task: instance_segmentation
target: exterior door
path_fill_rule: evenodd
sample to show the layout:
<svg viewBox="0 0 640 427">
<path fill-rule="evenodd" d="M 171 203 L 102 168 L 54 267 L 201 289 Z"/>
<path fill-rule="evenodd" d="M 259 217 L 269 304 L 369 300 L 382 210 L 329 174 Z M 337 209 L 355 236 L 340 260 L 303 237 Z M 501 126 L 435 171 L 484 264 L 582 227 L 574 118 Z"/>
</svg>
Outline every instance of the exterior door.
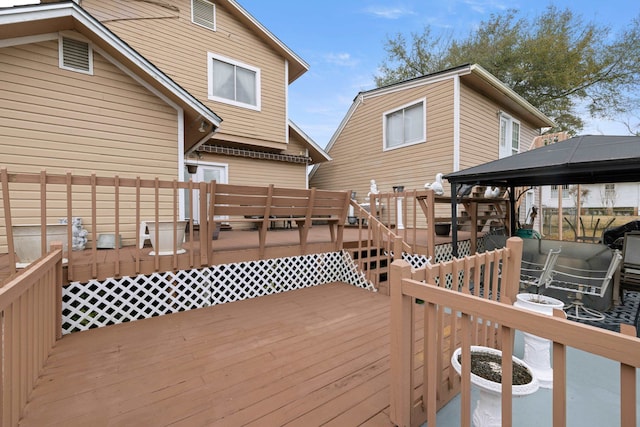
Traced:
<svg viewBox="0 0 640 427">
<path fill-rule="evenodd" d="M 185 169 L 185 176 L 193 179 L 194 183 L 215 181 L 219 183 L 227 183 L 228 176 L 227 169 L 227 165 L 215 164 L 208 164 L 198 163 L 196 174 L 188 174 Z M 194 224 L 199 224 L 200 220 L 199 197 L 199 191 L 197 190 L 193 192 L 193 200 L 189 200 L 191 196 L 185 192 L 185 196 L 186 218 L 191 218 L 194 220 Z"/>
</svg>

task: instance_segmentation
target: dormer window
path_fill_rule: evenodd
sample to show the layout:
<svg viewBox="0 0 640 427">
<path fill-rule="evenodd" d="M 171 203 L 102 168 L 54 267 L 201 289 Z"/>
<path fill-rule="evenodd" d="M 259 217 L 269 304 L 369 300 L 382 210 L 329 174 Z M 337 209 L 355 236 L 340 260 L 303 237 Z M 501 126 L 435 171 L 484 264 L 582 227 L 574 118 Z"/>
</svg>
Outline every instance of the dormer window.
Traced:
<svg viewBox="0 0 640 427">
<path fill-rule="evenodd" d="M 79 38 L 62 34 L 59 38 L 59 68 L 87 74 L 93 74 L 93 56 L 92 47 L 90 43 Z"/>
<path fill-rule="evenodd" d="M 209 75 L 208 88 L 208 95 L 209 99 L 249 109 L 260 110 L 261 106 L 260 87 L 260 69 L 222 56 L 208 53 L 208 71 Z"/>
<path fill-rule="evenodd" d="M 209 1 L 203 0 L 192 0 L 192 22 L 199 25 L 212 30 L 216 31 L 215 9 L 215 5 Z"/>
</svg>

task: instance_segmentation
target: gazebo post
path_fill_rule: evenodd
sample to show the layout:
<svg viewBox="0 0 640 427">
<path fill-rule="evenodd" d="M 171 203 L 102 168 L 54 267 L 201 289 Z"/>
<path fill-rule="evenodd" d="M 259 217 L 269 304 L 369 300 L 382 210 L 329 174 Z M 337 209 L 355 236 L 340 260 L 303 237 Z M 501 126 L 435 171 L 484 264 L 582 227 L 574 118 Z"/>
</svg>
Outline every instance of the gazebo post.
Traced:
<svg viewBox="0 0 640 427">
<path fill-rule="evenodd" d="M 515 203 L 515 187 L 513 186 L 509 186 L 509 191 L 510 213 L 510 236 L 515 236 L 516 226 Z"/>
<path fill-rule="evenodd" d="M 454 258 L 458 258 L 458 237 L 457 233 L 458 229 L 457 224 L 457 200 L 458 184 L 452 181 L 451 190 L 451 209 L 452 231 L 452 254 Z"/>
</svg>

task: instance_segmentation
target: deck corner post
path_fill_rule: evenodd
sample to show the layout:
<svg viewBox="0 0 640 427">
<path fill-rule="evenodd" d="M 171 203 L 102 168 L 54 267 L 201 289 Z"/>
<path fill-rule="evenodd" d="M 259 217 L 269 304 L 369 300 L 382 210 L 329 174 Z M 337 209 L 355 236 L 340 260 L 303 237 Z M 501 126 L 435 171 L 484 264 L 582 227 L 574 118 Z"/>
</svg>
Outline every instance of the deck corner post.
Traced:
<svg viewBox="0 0 640 427">
<path fill-rule="evenodd" d="M 391 335 L 390 364 L 391 380 L 390 419 L 397 426 L 411 426 L 412 392 L 411 382 L 412 332 L 412 314 L 411 310 L 412 298 L 408 295 L 404 295 L 402 289 L 402 281 L 411 277 L 411 265 L 404 260 L 397 260 L 392 263 L 390 273 L 391 313 Z"/>
<path fill-rule="evenodd" d="M 506 299 L 512 302 L 516 300 L 516 295 L 518 294 L 520 277 L 523 246 L 523 240 L 519 237 L 511 237 L 507 239 L 506 246 L 508 251 L 507 264 L 506 268 L 503 267 L 506 272 L 506 276 L 502 285 Z"/>
</svg>

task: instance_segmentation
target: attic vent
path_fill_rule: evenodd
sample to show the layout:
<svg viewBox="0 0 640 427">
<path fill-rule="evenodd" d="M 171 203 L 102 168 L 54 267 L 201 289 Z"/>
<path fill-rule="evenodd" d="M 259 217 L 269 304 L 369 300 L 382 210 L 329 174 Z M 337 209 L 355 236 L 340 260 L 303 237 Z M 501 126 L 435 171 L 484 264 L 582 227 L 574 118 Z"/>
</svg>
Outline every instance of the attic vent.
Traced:
<svg viewBox="0 0 640 427">
<path fill-rule="evenodd" d="M 216 30 L 215 13 L 215 6 L 214 4 L 204 0 L 192 0 L 192 21 L 197 24 L 205 27 L 210 29 L 214 31 Z"/>
<path fill-rule="evenodd" d="M 87 42 L 68 37 L 62 36 L 60 43 L 60 68 L 89 74 L 93 73 L 92 49 L 90 44 Z"/>
</svg>

